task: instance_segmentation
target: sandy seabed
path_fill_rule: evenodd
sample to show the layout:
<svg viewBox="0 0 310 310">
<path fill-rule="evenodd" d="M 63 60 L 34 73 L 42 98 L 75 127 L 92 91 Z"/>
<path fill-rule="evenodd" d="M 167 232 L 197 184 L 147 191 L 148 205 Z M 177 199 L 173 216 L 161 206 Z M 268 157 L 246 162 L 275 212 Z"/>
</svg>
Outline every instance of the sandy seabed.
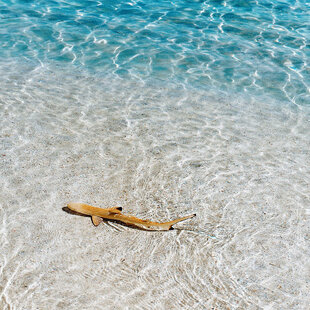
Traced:
<svg viewBox="0 0 310 310">
<path fill-rule="evenodd" d="M 159 87 L 52 72 L 43 69 L 21 75 L 3 72 L 0 87 L 0 187 L 0 309 L 59 309 L 307 309 L 310 303 L 310 150 L 310 108 L 272 102 L 264 99 L 248 100 L 233 97 L 229 100 L 203 92 Z M 95 228 L 89 218 L 65 213 L 62 208 L 70 201 L 83 202 L 102 207 L 121 206 L 125 213 L 162 222 L 196 212 L 196 218 L 180 224 L 172 232 L 145 232 L 118 224 L 105 224 Z"/>
</svg>

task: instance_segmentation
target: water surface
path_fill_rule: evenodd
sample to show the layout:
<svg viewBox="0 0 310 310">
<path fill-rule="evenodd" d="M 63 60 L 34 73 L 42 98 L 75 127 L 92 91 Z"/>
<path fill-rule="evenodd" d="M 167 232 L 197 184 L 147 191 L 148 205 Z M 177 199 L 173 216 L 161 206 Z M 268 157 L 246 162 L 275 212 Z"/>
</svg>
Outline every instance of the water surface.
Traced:
<svg viewBox="0 0 310 310">
<path fill-rule="evenodd" d="M 310 173 L 309 46 L 309 3 L 302 1 L 142 1 L 0 1 L 0 187 L 0 309 L 307 309 L 309 302 L 310 265 L 309 260 Z M 145 232 L 116 224 L 93 227 L 89 218 L 67 214 L 62 209 L 68 201 L 84 202 L 98 206 L 121 206 L 126 213 L 153 220 L 162 221 L 197 212 L 196 218 L 180 224 L 172 232 Z"/>
</svg>

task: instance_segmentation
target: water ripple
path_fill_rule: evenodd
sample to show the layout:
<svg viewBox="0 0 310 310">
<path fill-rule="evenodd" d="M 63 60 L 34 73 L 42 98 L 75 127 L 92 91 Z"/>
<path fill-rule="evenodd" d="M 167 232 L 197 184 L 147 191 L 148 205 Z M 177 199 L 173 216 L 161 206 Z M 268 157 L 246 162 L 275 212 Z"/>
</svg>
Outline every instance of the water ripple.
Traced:
<svg viewBox="0 0 310 310">
<path fill-rule="evenodd" d="M 46 65 L 52 63 L 71 66 L 101 74 L 109 74 L 142 81 L 153 79 L 208 89 L 211 87 L 225 91 L 248 92 L 259 95 L 262 89 L 272 97 L 298 104 L 308 103 L 310 75 L 307 70 L 309 55 L 309 21 L 307 17 L 309 6 L 306 1 L 296 1 L 293 6 L 289 1 L 285 2 L 269 4 L 264 1 L 251 1 L 246 4 L 240 1 L 212 2 L 193 2 L 189 6 L 186 0 L 177 2 L 163 1 L 156 2 L 101 3 L 96 1 L 68 2 L 41 1 L 31 2 L 31 9 L 27 3 L 15 1 L 9 6 L 3 2 L 0 7 L 1 25 L 5 26 L 1 32 L 3 44 L 0 53 L 1 57 L 26 59 Z M 269 72 L 277 72 L 277 77 L 273 76 Z"/>
<path fill-rule="evenodd" d="M 108 307 L 113 308 L 125 307 L 186 309 L 225 308 L 249 308 L 256 309 L 278 305 L 276 309 L 299 309 L 309 304 L 307 275 L 304 271 L 309 265 L 309 174 L 309 110 L 305 107 L 288 106 L 269 101 L 250 101 L 246 98 L 224 98 L 202 91 L 165 87 L 158 87 L 122 80 L 122 88 L 117 80 L 74 74 L 70 71 L 51 71 L 44 67 L 19 67 L 18 74 L 12 71 L 11 62 L 1 76 L 1 104 L 1 192 L 0 304 L 2 308 L 57 308 L 75 309 Z M 197 217 L 167 233 L 149 233 L 122 226 L 119 230 L 104 224 L 94 229 L 89 218 L 71 215 L 61 211 L 65 201 L 82 201 L 101 206 L 122 206 L 127 213 L 159 221 L 197 212 Z"/>
</svg>

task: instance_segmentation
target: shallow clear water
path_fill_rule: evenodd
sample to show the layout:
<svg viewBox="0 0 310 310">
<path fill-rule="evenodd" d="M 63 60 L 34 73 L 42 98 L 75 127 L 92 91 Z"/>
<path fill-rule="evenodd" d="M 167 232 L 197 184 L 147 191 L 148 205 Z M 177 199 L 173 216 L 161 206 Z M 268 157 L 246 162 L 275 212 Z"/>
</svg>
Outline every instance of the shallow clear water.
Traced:
<svg viewBox="0 0 310 310">
<path fill-rule="evenodd" d="M 0 187 L 0 309 L 307 309 L 309 304 L 310 274 L 310 190 L 309 26 L 309 3 L 302 1 L 182 1 L 0 1 Z M 162 221 L 197 212 L 196 218 L 177 225 L 176 230 L 166 233 L 141 231 L 117 224 L 93 227 L 89 218 L 68 214 L 61 209 L 70 201 L 84 202 L 98 206 L 123 206 L 124 212 L 144 218 Z"/>
</svg>

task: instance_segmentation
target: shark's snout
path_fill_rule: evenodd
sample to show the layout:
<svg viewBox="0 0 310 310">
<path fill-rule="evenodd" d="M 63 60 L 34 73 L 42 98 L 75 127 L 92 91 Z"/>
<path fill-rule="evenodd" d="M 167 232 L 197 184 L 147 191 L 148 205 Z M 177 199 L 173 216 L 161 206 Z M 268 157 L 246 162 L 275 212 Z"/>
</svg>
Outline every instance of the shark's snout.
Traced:
<svg viewBox="0 0 310 310">
<path fill-rule="evenodd" d="M 75 203 L 68 203 L 67 206 L 70 210 L 78 212 L 79 210 L 79 205 L 81 204 Z"/>
</svg>

